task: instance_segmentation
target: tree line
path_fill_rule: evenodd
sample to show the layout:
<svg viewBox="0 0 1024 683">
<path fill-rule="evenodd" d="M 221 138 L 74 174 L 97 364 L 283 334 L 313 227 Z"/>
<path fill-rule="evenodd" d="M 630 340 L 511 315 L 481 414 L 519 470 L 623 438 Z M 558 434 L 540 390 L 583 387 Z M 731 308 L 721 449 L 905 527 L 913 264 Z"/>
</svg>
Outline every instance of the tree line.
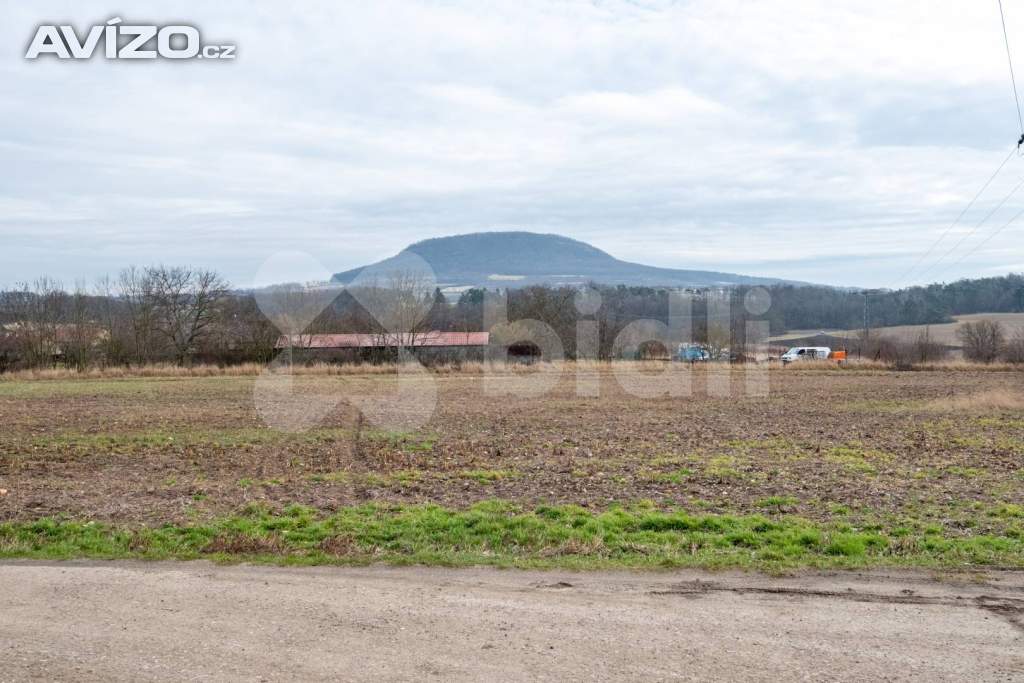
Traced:
<svg viewBox="0 0 1024 683">
<path fill-rule="evenodd" d="M 183 267 L 152 266 L 124 269 L 117 278 L 102 277 L 90 288 L 79 282 L 69 292 L 58 281 L 45 277 L 0 294 L 0 370 L 25 367 L 34 368 L 60 365 L 80 369 L 96 366 L 207 362 L 226 364 L 253 361 L 265 362 L 272 357 L 277 333 L 258 309 L 252 296 L 230 291 L 228 283 L 212 270 Z"/>
<path fill-rule="evenodd" d="M 977 313 L 1024 312 L 1024 275 L 1010 274 L 1005 276 L 960 281 L 894 290 L 854 290 L 812 286 L 779 285 L 768 288 L 774 302 L 769 315 L 774 335 L 794 329 L 853 329 L 891 326 L 951 323 L 953 316 Z"/>
<path fill-rule="evenodd" d="M 638 319 L 672 323 L 670 293 L 664 288 L 588 285 L 601 304 L 594 310 L 579 311 L 579 287 L 533 286 L 502 291 L 476 288 L 448 296 L 414 276 L 398 274 L 387 282 L 325 292 L 298 285 L 286 285 L 257 292 L 235 289 L 214 270 L 159 265 L 127 268 L 113 278 L 105 277 L 88 287 L 79 283 L 69 290 L 47 277 L 0 293 L 0 370 L 60 365 L 82 369 L 97 365 L 113 365 L 269 362 L 281 333 L 375 333 L 400 331 L 414 334 L 427 330 L 470 332 L 488 330 L 487 310 L 499 296 L 506 320 L 538 319 L 555 332 L 567 357 L 575 358 L 578 326 L 583 320 L 598 325 L 599 358 L 612 358 L 619 352 L 614 343 L 625 328 Z M 684 293 L 688 301 L 686 326 L 694 343 L 716 351 L 745 349 L 750 321 L 766 321 L 773 336 L 795 329 L 852 329 L 951 322 L 953 315 L 992 312 L 1024 312 L 1024 275 L 1011 275 L 891 291 L 847 290 L 814 286 L 779 285 L 763 288 L 694 289 Z M 919 355 L 923 361 L 943 350 L 925 338 L 913 349 L 892 350 L 892 343 L 871 334 L 860 342 L 867 356 Z M 766 304 L 751 311 L 748 303 L 753 290 Z M 275 314 L 275 302 L 282 314 L 310 311 L 289 319 Z M 999 347 L 1005 349 L 1009 340 L 999 339 Z"/>
</svg>

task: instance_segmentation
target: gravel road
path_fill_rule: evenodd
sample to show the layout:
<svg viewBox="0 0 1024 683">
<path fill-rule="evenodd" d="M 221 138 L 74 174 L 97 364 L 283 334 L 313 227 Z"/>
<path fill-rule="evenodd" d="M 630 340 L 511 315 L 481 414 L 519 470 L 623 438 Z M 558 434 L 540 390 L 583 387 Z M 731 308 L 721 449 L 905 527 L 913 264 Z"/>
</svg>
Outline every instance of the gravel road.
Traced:
<svg viewBox="0 0 1024 683">
<path fill-rule="evenodd" d="M 0 680 L 476 680 L 906 680 L 1024 680 L 1024 573 L 995 573 L 937 580 L 918 573 L 804 574 L 786 579 L 739 573 L 581 573 L 418 568 L 288 568 L 214 565 L 207 563 L 62 563 L 0 562 Z"/>
</svg>

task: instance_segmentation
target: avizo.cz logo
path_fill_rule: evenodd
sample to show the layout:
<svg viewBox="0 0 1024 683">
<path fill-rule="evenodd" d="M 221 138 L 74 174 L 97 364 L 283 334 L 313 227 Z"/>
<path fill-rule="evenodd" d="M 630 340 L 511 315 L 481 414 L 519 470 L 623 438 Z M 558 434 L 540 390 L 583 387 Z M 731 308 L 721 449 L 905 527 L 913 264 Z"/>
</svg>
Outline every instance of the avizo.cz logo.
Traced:
<svg viewBox="0 0 1024 683">
<path fill-rule="evenodd" d="M 166 26 L 123 24 L 121 18 L 115 16 L 104 24 L 93 26 L 81 37 L 71 25 L 39 25 L 24 57 L 32 60 L 51 55 L 59 59 L 87 60 L 94 56 L 101 41 L 103 45 L 102 54 L 108 59 L 152 59 L 161 58 L 178 60 L 195 59 L 212 59 L 229 60 L 235 58 L 236 45 L 203 45 L 199 31 L 195 26 L 181 25 L 170 25 Z"/>
</svg>

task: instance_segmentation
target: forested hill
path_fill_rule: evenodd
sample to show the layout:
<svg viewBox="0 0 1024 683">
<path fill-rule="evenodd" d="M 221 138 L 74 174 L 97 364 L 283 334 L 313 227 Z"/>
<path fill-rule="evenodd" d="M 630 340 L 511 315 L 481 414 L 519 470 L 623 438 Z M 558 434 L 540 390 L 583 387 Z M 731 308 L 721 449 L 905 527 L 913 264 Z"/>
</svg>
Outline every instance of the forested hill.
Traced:
<svg viewBox="0 0 1024 683">
<path fill-rule="evenodd" d="M 867 303 L 868 324 L 873 327 L 900 325 L 933 324 L 949 322 L 952 316 L 975 313 L 1024 312 L 1024 274 L 1011 274 L 1005 276 L 961 281 L 892 291 L 884 290 L 855 291 L 813 286 L 796 287 L 781 285 L 769 287 L 773 302 L 770 314 L 773 332 L 797 329 L 845 329 L 860 328 L 864 323 L 865 299 Z"/>
</svg>

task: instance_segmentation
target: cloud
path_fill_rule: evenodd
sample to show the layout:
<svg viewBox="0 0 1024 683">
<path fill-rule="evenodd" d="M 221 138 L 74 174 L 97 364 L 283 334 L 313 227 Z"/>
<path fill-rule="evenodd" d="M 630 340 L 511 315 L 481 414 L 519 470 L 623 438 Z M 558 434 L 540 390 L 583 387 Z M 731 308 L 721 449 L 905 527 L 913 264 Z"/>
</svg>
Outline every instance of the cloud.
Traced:
<svg viewBox="0 0 1024 683">
<path fill-rule="evenodd" d="M 638 94 L 623 92 L 588 92 L 565 96 L 557 101 L 556 106 L 569 116 L 578 117 L 587 117 L 604 122 L 611 121 L 641 125 L 678 124 L 692 117 L 725 114 L 725 108 L 717 103 L 681 87 L 676 86 Z"/>
<path fill-rule="evenodd" d="M 1018 133 L 995 7 L 958 2 L 692 0 L 688 2 L 382 2 L 304 3 L 301 9 L 243 3 L 134 3 L 125 17 L 196 23 L 206 39 L 239 44 L 235 63 L 26 62 L 23 50 L 38 23 L 61 20 L 83 27 L 109 19 L 111 7 L 97 2 L 3 5 L 0 118 L 0 286 L 46 273 L 64 279 L 91 278 L 130 263 L 183 262 L 218 268 L 236 283 L 250 282 L 264 260 L 281 249 L 306 250 L 337 271 L 392 254 L 411 241 L 451 233 L 510 228 L 557 232 L 594 243 L 618 256 L 655 265 L 728 270 L 850 285 L 891 285 L 949 225 L 999 163 Z M 1024 248 L 1008 229 L 947 275 L 987 274 L 1024 261 Z M 969 230 L 1024 174 L 1016 157 L 963 221 Z M 1024 38 L 1024 14 L 1007 7 L 1010 35 Z M 1013 199 L 991 219 L 993 228 L 1022 207 Z M 984 240 L 988 223 L 963 249 Z"/>
</svg>

